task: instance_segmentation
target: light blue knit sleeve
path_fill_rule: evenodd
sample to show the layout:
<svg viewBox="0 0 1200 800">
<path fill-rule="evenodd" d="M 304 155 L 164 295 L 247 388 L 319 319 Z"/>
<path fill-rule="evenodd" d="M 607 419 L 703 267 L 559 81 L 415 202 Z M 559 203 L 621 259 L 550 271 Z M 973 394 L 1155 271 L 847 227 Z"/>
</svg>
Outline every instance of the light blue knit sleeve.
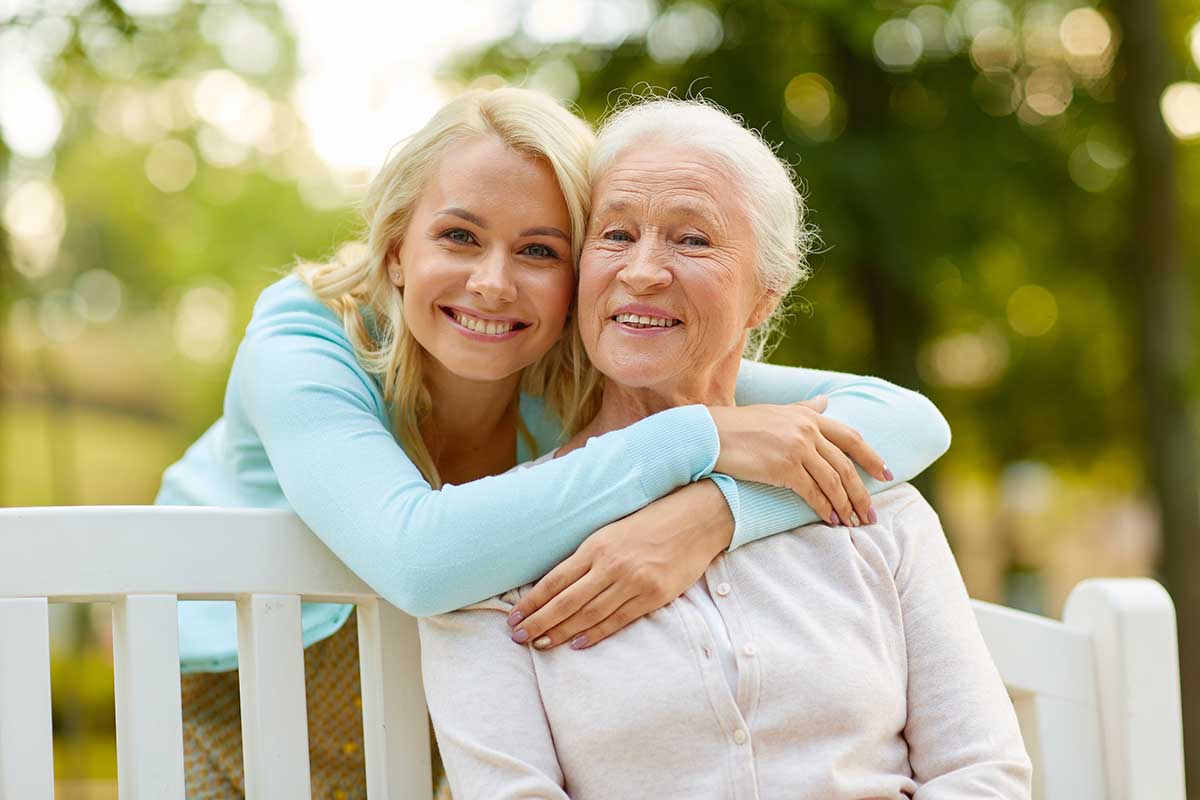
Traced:
<svg viewBox="0 0 1200 800">
<path fill-rule="evenodd" d="M 433 490 L 394 440 L 386 424 L 387 414 L 377 385 L 360 366 L 337 319 L 302 308 L 275 310 L 252 323 L 236 357 L 226 398 L 226 416 L 231 425 L 255 431 L 289 505 L 343 562 L 389 602 L 414 615 L 444 613 L 535 580 L 566 558 L 595 530 L 710 472 L 718 456 L 719 440 L 711 416 L 703 406 L 685 406 L 657 414 L 625 429 L 594 438 L 586 447 L 536 467 Z"/>
<path fill-rule="evenodd" d="M 739 371 L 736 400 L 739 405 L 767 403 L 780 404 L 802 401 L 823 393 L 829 399 L 824 415 L 854 427 L 892 470 L 894 481 L 880 482 L 858 468 L 868 491 L 873 495 L 895 484 L 912 479 L 940 457 L 950 447 L 950 428 L 940 411 L 925 396 L 875 377 L 743 361 Z M 749 482 L 734 482 L 726 476 L 713 475 L 714 480 L 725 495 L 736 521 L 730 549 L 760 538 L 821 520 L 817 513 L 792 490 Z"/>
</svg>

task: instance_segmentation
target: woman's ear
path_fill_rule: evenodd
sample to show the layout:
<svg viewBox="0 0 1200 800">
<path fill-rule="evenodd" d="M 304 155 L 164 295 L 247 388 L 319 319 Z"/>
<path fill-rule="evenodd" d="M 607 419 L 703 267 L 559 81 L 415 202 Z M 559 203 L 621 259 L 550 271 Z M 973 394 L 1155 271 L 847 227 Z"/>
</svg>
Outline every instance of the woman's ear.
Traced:
<svg viewBox="0 0 1200 800">
<path fill-rule="evenodd" d="M 770 292 L 763 292 L 757 301 L 748 318 L 746 328 L 751 329 L 756 328 L 768 319 L 777 307 L 781 299 L 780 295 Z"/>
<path fill-rule="evenodd" d="M 389 249 L 386 266 L 390 282 L 398 288 L 403 288 L 404 282 L 404 277 L 399 258 L 399 247 L 395 246 Z"/>
</svg>

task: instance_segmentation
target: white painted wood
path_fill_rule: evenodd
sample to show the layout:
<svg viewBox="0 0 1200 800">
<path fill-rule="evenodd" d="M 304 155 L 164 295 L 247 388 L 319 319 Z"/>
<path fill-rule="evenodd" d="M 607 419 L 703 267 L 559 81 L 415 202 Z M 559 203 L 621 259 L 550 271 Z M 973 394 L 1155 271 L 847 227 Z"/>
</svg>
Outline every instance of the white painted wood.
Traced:
<svg viewBox="0 0 1200 800">
<path fill-rule="evenodd" d="M 1179 672 L 1175 615 L 1171 598 L 1157 582 L 1146 580 L 1092 579 L 1081 582 L 1070 594 L 1064 610 L 1064 624 L 1088 632 L 1095 646 L 1099 677 L 1098 686 L 1110 795 L 1121 800 L 1184 800 L 1185 794 Z"/>
<path fill-rule="evenodd" d="M 49 633 L 47 600 L 40 598 L 0 599 L 0 798 L 20 798 L 24 800 L 54 800 L 49 654 Z M 5 570 L 0 561 L 0 575 Z"/>
<path fill-rule="evenodd" d="M 116 599 L 113 604 L 113 645 L 119 798 L 123 800 L 185 800 L 178 636 L 178 614 L 176 598 L 172 595 L 133 595 Z"/>
<path fill-rule="evenodd" d="M 285 511 L 156 507 L 0 509 L 0 796 L 51 800 L 52 782 L 46 601 L 113 601 L 122 797 L 178 798 L 179 716 L 175 599 L 237 599 L 243 724 L 248 800 L 309 797 L 307 730 L 300 625 L 300 600 L 357 603 L 368 783 L 371 800 L 428 796 L 430 754 L 415 621 L 385 602 L 351 572 L 293 515 Z M 974 605 L 981 630 L 1013 700 L 1035 767 L 1035 797 L 1039 800 L 1183 800 L 1182 740 L 1175 621 L 1170 598 L 1153 580 L 1084 581 L 1069 600 L 1063 622 L 975 601 Z"/>
<path fill-rule="evenodd" d="M 226 599 L 254 593 L 297 594 L 312 602 L 354 602 L 377 595 L 355 575 L 293 514 L 285 510 L 163 507 L 93 507 L 0 509 L 0 570 L 4 570 L 0 592 L 7 596 L 42 596 L 54 601 L 106 602 L 121 594 L 174 594 L 181 599 Z"/>
<path fill-rule="evenodd" d="M 364 737 L 368 796 L 373 800 L 400 800 L 427 794 L 432 781 L 428 718 L 425 706 L 416 620 L 383 601 L 370 601 L 357 606 Z"/>
<path fill-rule="evenodd" d="M 254 594 L 237 600 L 238 614 L 239 686 L 240 692 L 246 800 L 295 800 L 311 797 L 309 765 L 303 653 L 301 633 L 300 598 L 294 595 Z"/>
<path fill-rule="evenodd" d="M 1070 628 L 1062 622 L 980 601 L 973 601 L 976 617 L 990 652 L 1014 702 L 1026 747 L 1034 764 L 1034 800 L 1080 797 L 1104 800 L 1106 784 L 1093 646 L 1087 632 Z"/>
</svg>

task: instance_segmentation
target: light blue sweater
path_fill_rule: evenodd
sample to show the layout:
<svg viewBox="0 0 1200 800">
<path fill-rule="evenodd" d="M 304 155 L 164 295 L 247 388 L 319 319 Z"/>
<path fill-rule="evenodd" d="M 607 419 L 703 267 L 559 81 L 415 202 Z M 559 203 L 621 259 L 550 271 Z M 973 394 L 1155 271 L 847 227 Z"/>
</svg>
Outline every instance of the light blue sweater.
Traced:
<svg viewBox="0 0 1200 800">
<path fill-rule="evenodd" d="M 686 484 L 710 475 L 719 451 L 716 428 L 704 406 L 677 407 L 590 441 L 585 447 L 536 467 L 433 490 L 394 440 L 380 387 L 358 362 L 339 320 L 298 278 L 289 275 L 262 292 L 235 359 L 225 395 L 224 415 L 165 472 L 157 504 L 293 509 L 338 557 L 387 601 L 416 616 L 444 613 L 535 580 L 573 552 L 591 533 Z M 737 403 L 787 403 L 827 394 L 826 415 L 852 425 L 880 453 L 900 483 L 915 476 L 948 449 L 950 436 L 945 419 L 925 397 L 875 378 L 743 362 L 738 381 Z M 736 526 L 731 547 L 818 520 L 816 513 L 793 492 L 712 475 L 731 505 Z M 236 668 L 236 616 L 232 602 L 190 602 L 179 605 L 182 671 L 219 671 Z M 331 635 L 349 618 L 351 606 L 305 603 L 302 616 L 305 647 Z M 542 453 L 558 446 L 564 437 L 559 424 L 536 397 L 521 396 L 520 413 Z M 890 486 L 861 472 L 872 494 Z M 533 457 L 521 442 L 517 462 Z"/>
</svg>

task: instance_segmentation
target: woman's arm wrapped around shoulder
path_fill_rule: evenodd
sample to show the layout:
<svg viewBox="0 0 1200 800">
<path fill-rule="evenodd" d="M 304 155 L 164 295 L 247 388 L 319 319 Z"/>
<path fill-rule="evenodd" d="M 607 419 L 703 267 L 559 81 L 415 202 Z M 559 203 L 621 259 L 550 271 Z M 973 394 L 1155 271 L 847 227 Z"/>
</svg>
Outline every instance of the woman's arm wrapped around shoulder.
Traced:
<svg viewBox="0 0 1200 800">
<path fill-rule="evenodd" d="M 919 475 L 949 449 L 951 438 L 950 427 L 936 406 L 921 394 L 878 378 L 837 372 L 742 361 L 736 395 L 739 405 L 796 403 L 822 394 L 828 402 L 821 416 L 850 428 L 843 451 L 864 442 L 886 467 L 886 474 L 851 464 L 848 459 L 841 462 L 841 472 L 857 471 L 858 483 L 847 474 L 842 483 L 861 494 L 872 495 Z M 774 479 L 738 482 L 735 500 L 738 526 L 733 535 L 730 549 L 763 537 L 829 518 L 824 506 L 818 509 Z M 850 521 L 847 514 L 840 514 L 842 524 Z"/>
<path fill-rule="evenodd" d="M 226 405 L 227 418 L 256 432 L 289 504 L 337 556 L 386 599 L 411 614 L 428 615 L 462 607 L 537 579 L 566 557 L 595 530 L 710 472 L 717 455 L 718 437 L 709 412 L 701 405 L 671 409 L 625 429 L 597 438 L 575 454 L 534 467 L 434 491 L 394 439 L 386 423 L 388 412 L 375 382 L 361 367 L 337 320 L 304 309 L 303 313 L 280 313 L 250 328 L 235 360 Z"/>
</svg>

